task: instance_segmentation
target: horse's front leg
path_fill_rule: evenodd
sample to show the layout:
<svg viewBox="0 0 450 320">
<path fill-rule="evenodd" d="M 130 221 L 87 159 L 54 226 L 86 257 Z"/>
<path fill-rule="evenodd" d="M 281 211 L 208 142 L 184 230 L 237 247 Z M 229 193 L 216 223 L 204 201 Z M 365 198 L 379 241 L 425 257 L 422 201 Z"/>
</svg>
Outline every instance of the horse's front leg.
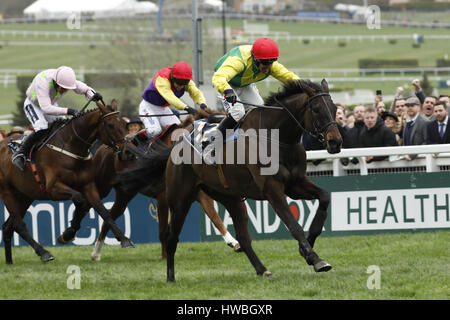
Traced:
<svg viewBox="0 0 450 320">
<path fill-rule="evenodd" d="M 326 220 L 327 216 L 328 207 L 330 202 L 330 196 L 329 192 L 320 188 L 310 181 L 306 176 L 294 182 L 286 193 L 290 198 L 295 199 L 318 199 L 319 205 L 309 230 L 308 241 L 313 248 L 314 246 L 315 240 L 321 233 Z"/>
<path fill-rule="evenodd" d="M 123 214 L 129 202 L 135 197 L 136 193 L 129 194 L 124 191 L 120 188 L 115 188 L 116 194 L 115 202 L 110 211 L 111 219 L 115 220 Z M 92 260 L 97 261 L 101 261 L 101 250 L 108 232 L 110 229 L 107 223 L 103 222 L 100 233 L 95 244 L 94 249 L 91 255 Z"/>
<path fill-rule="evenodd" d="M 284 185 L 280 182 L 272 178 L 267 178 L 264 188 L 264 193 L 277 214 L 286 226 L 292 235 L 299 243 L 299 251 L 309 265 L 313 265 L 316 272 L 327 271 L 331 270 L 331 265 L 319 258 L 306 238 L 302 227 L 294 218 L 289 208 L 284 191 Z"/>
<path fill-rule="evenodd" d="M 64 230 L 64 231 L 57 239 L 58 243 L 63 244 L 68 244 L 74 240 L 77 232 L 81 226 L 81 222 L 91 207 L 84 197 L 78 191 L 74 191 L 72 198 L 73 203 L 74 201 L 75 209 L 74 216 L 70 223 L 70 226 Z"/>
<path fill-rule="evenodd" d="M 134 247 L 134 245 L 131 240 L 127 238 L 116 224 L 106 208 L 104 206 L 101 201 L 101 199 L 97 188 L 94 182 L 91 182 L 83 187 L 83 194 L 92 207 L 95 209 L 109 227 L 115 236 L 118 241 L 120 241 L 123 248 Z"/>
</svg>

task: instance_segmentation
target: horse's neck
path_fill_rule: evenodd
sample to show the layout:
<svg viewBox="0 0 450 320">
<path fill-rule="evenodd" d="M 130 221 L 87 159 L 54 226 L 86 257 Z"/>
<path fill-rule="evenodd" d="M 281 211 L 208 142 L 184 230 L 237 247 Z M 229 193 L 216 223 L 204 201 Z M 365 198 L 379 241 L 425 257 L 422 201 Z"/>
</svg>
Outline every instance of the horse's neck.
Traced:
<svg viewBox="0 0 450 320">
<path fill-rule="evenodd" d="M 97 137 L 98 133 L 98 122 L 100 115 L 100 111 L 97 110 L 86 114 L 76 119 L 72 120 L 72 122 L 66 126 L 64 132 L 62 133 L 64 142 L 80 152 L 87 151 L 91 146 Z"/>
<path fill-rule="evenodd" d="M 243 129 L 265 129 L 269 130 L 274 129 L 279 129 L 279 141 L 285 144 L 295 144 L 299 143 L 303 132 L 302 128 L 293 120 L 286 110 L 278 109 L 254 109 L 249 117 L 244 122 Z M 306 114 L 306 108 L 301 108 L 298 112 L 292 114 L 298 119 L 304 119 Z M 244 126 L 246 121 L 250 125 Z M 302 125 L 304 127 L 303 122 Z"/>
</svg>

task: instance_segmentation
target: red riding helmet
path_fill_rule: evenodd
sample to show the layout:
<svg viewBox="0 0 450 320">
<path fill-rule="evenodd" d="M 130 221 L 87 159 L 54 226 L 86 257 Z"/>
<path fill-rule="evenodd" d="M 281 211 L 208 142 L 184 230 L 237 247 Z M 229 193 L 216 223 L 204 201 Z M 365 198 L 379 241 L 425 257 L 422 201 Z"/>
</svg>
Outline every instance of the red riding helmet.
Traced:
<svg viewBox="0 0 450 320">
<path fill-rule="evenodd" d="M 270 59 L 277 59 L 279 56 L 279 50 L 277 44 L 272 39 L 263 37 L 264 38 L 260 38 L 255 41 L 252 47 L 252 52 L 255 58 L 255 59 L 259 60 Z"/>
<path fill-rule="evenodd" d="M 172 77 L 176 79 L 192 80 L 193 78 L 192 74 L 192 69 L 188 63 L 179 61 L 181 62 L 179 62 L 175 63 L 172 69 Z"/>
</svg>

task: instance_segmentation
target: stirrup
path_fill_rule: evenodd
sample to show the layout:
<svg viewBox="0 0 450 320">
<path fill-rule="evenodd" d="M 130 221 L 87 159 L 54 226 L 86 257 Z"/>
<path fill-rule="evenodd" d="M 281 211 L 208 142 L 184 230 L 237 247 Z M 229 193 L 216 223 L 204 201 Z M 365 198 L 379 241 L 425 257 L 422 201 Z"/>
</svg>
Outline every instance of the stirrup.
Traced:
<svg viewBox="0 0 450 320">
<path fill-rule="evenodd" d="M 12 156 L 12 162 L 19 170 L 23 172 L 25 170 L 26 158 L 24 154 L 23 153 L 19 153 L 17 154 Z"/>
</svg>

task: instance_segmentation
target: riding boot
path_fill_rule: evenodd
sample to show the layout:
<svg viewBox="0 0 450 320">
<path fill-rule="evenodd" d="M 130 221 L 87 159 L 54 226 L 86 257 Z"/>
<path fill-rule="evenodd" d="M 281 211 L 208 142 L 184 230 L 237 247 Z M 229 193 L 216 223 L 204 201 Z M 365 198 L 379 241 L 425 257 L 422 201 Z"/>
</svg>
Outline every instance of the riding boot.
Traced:
<svg viewBox="0 0 450 320">
<path fill-rule="evenodd" d="M 226 137 L 226 129 L 233 129 L 237 123 L 235 119 L 230 116 L 227 116 L 220 122 L 218 127 L 217 128 L 218 131 L 222 133 L 223 140 L 225 141 Z"/>
<path fill-rule="evenodd" d="M 229 129 L 233 129 L 237 123 L 231 116 L 227 116 L 220 122 L 216 130 L 222 134 L 223 142 L 222 144 L 225 143 L 226 137 L 226 130 Z M 204 158 L 205 162 L 214 166 L 217 167 L 216 163 L 215 162 L 215 150 L 211 145 L 210 150 L 205 151 Z M 217 136 L 213 137 L 217 139 Z"/>
<path fill-rule="evenodd" d="M 44 136 L 47 130 L 41 130 L 39 131 L 33 131 L 28 135 L 25 136 L 18 150 L 13 154 L 12 159 L 13 164 L 14 164 L 18 167 L 20 171 L 24 171 L 25 167 L 26 159 L 26 157 L 30 151 L 32 146 Z"/>
</svg>

